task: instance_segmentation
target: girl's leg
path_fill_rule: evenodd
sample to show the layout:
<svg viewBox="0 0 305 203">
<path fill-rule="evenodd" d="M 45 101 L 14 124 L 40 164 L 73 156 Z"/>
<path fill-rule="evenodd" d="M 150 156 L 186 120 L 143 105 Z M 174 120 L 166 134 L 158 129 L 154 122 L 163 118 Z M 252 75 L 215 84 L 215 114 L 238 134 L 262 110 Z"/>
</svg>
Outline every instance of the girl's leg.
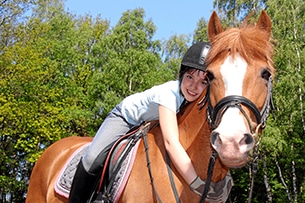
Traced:
<svg viewBox="0 0 305 203">
<path fill-rule="evenodd" d="M 128 132 L 133 126 L 128 124 L 122 117 L 112 113 L 108 115 L 108 116 L 103 123 L 96 134 L 88 150 L 84 156 L 82 160 L 85 168 L 88 172 L 93 173 L 99 172 L 104 162 L 107 157 L 108 153 L 113 145 L 117 140 Z"/>
<path fill-rule="evenodd" d="M 104 162 L 111 147 L 119 138 L 127 133 L 133 126 L 129 125 L 119 114 L 120 112 L 114 109 L 107 117 L 103 123 L 100 127 L 93 140 L 88 150 L 84 156 L 81 160 L 76 171 L 71 188 L 69 199 L 69 203 L 82 203 L 86 202 L 89 198 L 91 194 L 99 173 L 102 169 Z"/>
</svg>

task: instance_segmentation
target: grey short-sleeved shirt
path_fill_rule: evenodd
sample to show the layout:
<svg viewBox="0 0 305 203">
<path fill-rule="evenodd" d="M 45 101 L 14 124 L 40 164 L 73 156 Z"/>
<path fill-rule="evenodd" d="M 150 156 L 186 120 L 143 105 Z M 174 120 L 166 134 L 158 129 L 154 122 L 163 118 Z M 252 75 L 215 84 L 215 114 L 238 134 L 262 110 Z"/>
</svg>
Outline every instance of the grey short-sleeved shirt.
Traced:
<svg viewBox="0 0 305 203">
<path fill-rule="evenodd" d="M 167 108 L 176 113 L 179 111 L 179 108 L 182 103 L 184 99 L 180 92 L 180 83 L 177 79 L 176 81 L 170 81 L 160 85 L 155 86 L 143 92 L 138 93 L 131 95 L 127 97 L 120 103 L 122 115 L 130 124 L 135 125 L 140 125 L 144 121 L 150 121 L 159 119 L 159 114 L 158 110 L 159 104 Z"/>
</svg>

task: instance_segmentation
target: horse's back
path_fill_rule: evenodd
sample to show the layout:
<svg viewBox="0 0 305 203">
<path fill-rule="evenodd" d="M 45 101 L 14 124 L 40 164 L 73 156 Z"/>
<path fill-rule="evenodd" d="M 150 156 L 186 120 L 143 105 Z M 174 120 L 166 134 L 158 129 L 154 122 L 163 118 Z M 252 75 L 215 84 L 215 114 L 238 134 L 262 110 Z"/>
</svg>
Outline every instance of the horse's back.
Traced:
<svg viewBox="0 0 305 203">
<path fill-rule="evenodd" d="M 30 181 L 28 189 L 26 202 L 28 203 L 59 202 L 67 202 L 67 199 L 61 197 L 54 192 L 54 185 L 58 174 L 61 170 L 64 165 L 71 155 L 81 146 L 87 143 L 92 141 L 92 137 L 80 137 L 75 136 L 62 139 L 56 142 L 46 149 L 36 163 L 31 174 Z"/>
</svg>

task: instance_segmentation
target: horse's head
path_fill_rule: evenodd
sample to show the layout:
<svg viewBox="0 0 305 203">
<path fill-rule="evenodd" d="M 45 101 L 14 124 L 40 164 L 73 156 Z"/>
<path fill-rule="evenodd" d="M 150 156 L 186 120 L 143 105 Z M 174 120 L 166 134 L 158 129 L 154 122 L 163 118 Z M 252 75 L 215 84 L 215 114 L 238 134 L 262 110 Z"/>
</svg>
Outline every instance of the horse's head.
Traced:
<svg viewBox="0 0 305 203">
<path fill-rule="evenodd" d="M 212 128 L 211 139 L 211 143 L 213 147 L 218 153 L 223 164 L 232 168 L 240 167 L 246 164 L 248 160 L 249 151 L 254 147 L 257 141 L 256 136 L 264 126 L 269 113 L 269 107 L 272 106 L 271 102 L 271 79 L 275 71 L 273 67 L 271 58 L 272 54 L 271 31 L 271 21 L 269 16 L 263 11 L 256 25 L 248 25 L 246 20 L 240 28 L 229 28 L 223 31 L 219 18 L 215 12 L 211 15 L 208 26 L 208 31 L 209 39 L 212 45 L 207 61 L 208 66 L 207 69 L 210 82 L 209 120 Z"/>
</svg>

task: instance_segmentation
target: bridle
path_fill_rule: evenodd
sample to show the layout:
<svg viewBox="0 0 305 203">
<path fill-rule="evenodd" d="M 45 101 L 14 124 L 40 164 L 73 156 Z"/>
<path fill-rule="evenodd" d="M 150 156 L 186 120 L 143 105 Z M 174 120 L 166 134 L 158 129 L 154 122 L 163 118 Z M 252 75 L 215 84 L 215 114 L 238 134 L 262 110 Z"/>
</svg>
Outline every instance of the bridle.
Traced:
<svg viewBox="0 0 305 203">
<path fill-rule="evenodd" d="M 206 96 L 208 105 L 207 112 L 207 118 L 211 128 L 213 130 L 218 127 L 221 121 L 223 114 L 230 108 L 238 108 L 242 114 L 243 114 L 247 121 L 252 134 L 255 135 L 255 133 L 251 125 L 251 121 L 249 116 L 242 107 L 243 106 L 250 110 L 254 115 L 256 119 L 259 128 L 264 129 L 266 125 L 266 122 L 270 112 L 274 111 L 274 107 L 272 99 L 272 76 L 270 76 L 268 80 L 267 89 L 267 96 L 263 107 L 261 111 L 259 111 L 255 104 L 252 101 L 245 97 L 237 95 L 233 95 L 227 96 L 222 99 L 216 104 L 214 108 L 212 106 L 210 101 L 209 96 L 210 95 Z M 208 95 L 210 92 L 208 90 Z"/>
<path fill-rule="evenodd" d="M 251 185 L 249 193 L 249 201 L 251 203 L 254 180 L 254 176 L 257 172 L 258 158 L 258 149 L 261 138 L 261 132 L 266 126 L 267 119 L 270 112 L 273 113 L 274 107 L 272 96 L 272 76 L 270 76 L 267 83 L 267 96 L 261 111 L 259 111 L 256 105 L 250 100 L 244 96 L 234 95 L 227 96 L 222 99 L 213 107 L 210 100 L 210 85 L 207 89 L 206 94 L 203 98 L 198 104 L 200 107 L 200 111 L 208 103 L 207 112 L 207 119 L 209 123 L 211 130 L 216 129 L 220 123 L 223 116 L 226 111 L 230 108 L 238 108 L 243 115 L 247 121 L 251 134 L 253 138 L 260 136 L 256 143 L 253 150 L 252 174 L 252 178 Z M 210 180 L 212 176 L 214 163 L 217 156 L 217 152 L 213 149 L 212 154 L 210 159 L 209 166 L 205 188 L 200 200 L 200 203 L 204 202 L 208 192 L 207 191 L 210 184 Z M 254 132 L 253 130 L 250 117 L 243 108 L 244 107 L 251 111 L 256 118 L 257 126 Z"/>
<path fill-rule="evenodd" d="M 208 88 L 205 97 L 197 105 L 201 105 L 200 109 L 204 107 L 206 103 L 208 103 L 207 112 L 207 119 L 209 123 L 211 130 L 217 128 L 221 121 L 223 114 L 230 108 L 238 108 L 243 115 L 247 121 L 253 138 L 259 135 L 259 132 L 265 128 L 267 119 L 270 112 L 273 113 L 274 107 L 272 96 L 272 76 L 270 76 L 268 80 L 267 87 L 267 96 L 261 111 L 259 111 L 256 105 L 252 101 L 245 97 L 237 95 L 233 95 L 227 96 L 220 100 L 213 109 L 210 100 L 210 85 Z M 254 182 L 254 176 L 257 172 L 258 158 L 258 149 L 261 137 L 260 135 L 259 139 L 254 147 L 253 153 L 252 172 L 251 186 L 250 187 L 248 202 L 249 203 L 251 202 Z M 216 158 L 217 154 L 213 149 L 211 160 L 210 158 L 209 169 L 212 168 L 211 170 L 208 170 L 207 179 L 204 191 L 200 199 L 200 203 L 204 202 L 207 195 L 207 189 L 210 184 L 210 180 L 212 176 L 214 162 L 210 161 Z M 243 106 L 250 110 L 254 115 L 258 124 L 255 131 L 254 133 L 251 125 L 251 121 L 249 116 L 242 107 Z"/>
</svg>

